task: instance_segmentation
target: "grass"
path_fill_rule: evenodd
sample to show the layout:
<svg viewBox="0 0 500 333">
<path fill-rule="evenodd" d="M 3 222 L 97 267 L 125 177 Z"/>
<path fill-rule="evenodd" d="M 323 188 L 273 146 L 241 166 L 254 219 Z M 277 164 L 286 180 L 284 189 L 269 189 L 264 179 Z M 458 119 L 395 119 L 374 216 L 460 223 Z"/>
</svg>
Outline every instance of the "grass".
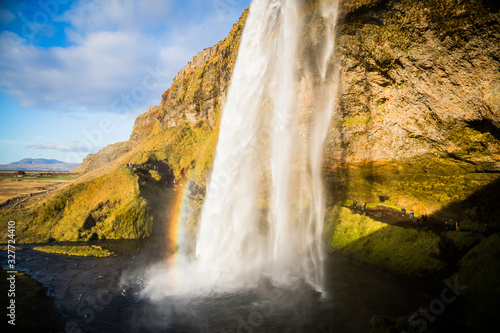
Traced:
<svg viewBox="0 0 500 333">
<path fill-rule="evenodd" d="M 74 180 L 78 178 L 77 176 L 71 175 L 42 175 L 44 176 L 39 176 L 35 178 L 27 178 L 30 179 L 34 179 L 51 180 Z"/>
<path fill-rule="evenodd" d="M 199 126 L 195 126 L 185 122 L 177 126 L 172 127 L 155 135 L 149 136 L 141 145 L 141 153 L 137 155 L 130 161 L 135 164 L 148 164 L 158 160 L 163 161 L 172 169 L 175 178 L 180 179 L 189 176 L 199 185 L 203 186 L 207 175 L 207 171 L 212 167 L 218 135 L 218 125 L 213 129 L 206 124 Z M 157 178 L 153 173 L 153 178 Z"/>
<path fill-rule="evenodd" d="M 48 177 L 42 177 L 8 178 L 0 179 L 0 202 L 3 202 L 7 200 L 22 196 L 26 196 L 32 193 L 37 193 L 45 191 L 56 186 L 60 187 L 70 183 L 76 178 L 67 176 Z"/>
<path fill-rule="evenodd" d="M 332 250 L 340 252 L 362 262 L 377 266 L 396 273 L 412 276 L 421 276 L 431 274 L 443 269 L 446 265 L 436 258 L 440 256 L 440 237 L 431 231 L 421 231 L 413 229 L 407 229 L 378 222 L 366 216 L 351 213 L 347 208 L 335 206 L 329 211 L 327 225 L 329 244 Z"/>
<path fill-rule="evenodd" d="M 91 238 L 124 239 L 130 239 L 148 237 L 152 229 L 152 218 L 148 201 L 141 193 L 139 184 L 141 177 L 125 168 L 121 168 L 102 176 L 73 185 L 51 198 L 45 202 L 22 209 L 17 208 L 3 209 L 0 214 L 10 220 L 16 221 L 17 230 L 16 239 L 19 243 L 27 242 L 70 241 L 87 240 Z"/>
<path fill-rule="evenodd" d="M 114 255 L 114 253 L 106 249 L 104 249 L 100 246 L 93 245 L 91 246 L 52 246 L 34 247 L 34 251 L 35 250 L 47 253 L 51 253 L 62 254 L 73 256 L 96 257 L 109 257 Z"/>
<path fill-rule="evenodd" d="M 500 275 L 500 234 L 496 233 L 484 240 L 467 253 L 459 262 L 459 272 L 452 277 L 452 281 L 456 277 L 460 285 L 468 287 L 462 293 L 466 301 L 465 305 L 467 324 L 472 331 L 483 332 L 489 331 L 491 319 L 497 317 L 497 310 L 500 306 L 500 285 L 497 280 Z"/>
<path fill-rule="evenodd" d="M 0 251 L 7 251 L 9 250 L 14 251 L 16 252 L 21 251 L 24 249 L 20 247 L 9 248 L 8 246 L 0 246 Z"/>
<path fill-rule="evenodd" d="M 351 204 L 352 199 L 357 200 L 360 204 L 366 201 L 369 205 L 375 203 L 398 209 L 404 206 L 408 212 L 412 208 L 417 214 L 426 213 L 431 214 L 440 219 L 460 219 L 463 229 L 479 231 L 487 220 L 492 225 L 494 217 L 489 206 L 496 206 L 494 200 L 499 195 L 495 185 L 500 179 L 498 174 L 479 171 L 469 164 L 448 159 L 442 159 L 431 156 L 427 156 L 410 161 L 361 163 L 350 163 L 348 167 L 339 166 L 325 171 L 326 186 L 330 194 L 328 199 L 330 204 L 336 203 Z M 385 202 L 380 202 L 380 197 L 386 197 Z M 464 200 L 469 203 L 463 205 Z"/>
</svg>

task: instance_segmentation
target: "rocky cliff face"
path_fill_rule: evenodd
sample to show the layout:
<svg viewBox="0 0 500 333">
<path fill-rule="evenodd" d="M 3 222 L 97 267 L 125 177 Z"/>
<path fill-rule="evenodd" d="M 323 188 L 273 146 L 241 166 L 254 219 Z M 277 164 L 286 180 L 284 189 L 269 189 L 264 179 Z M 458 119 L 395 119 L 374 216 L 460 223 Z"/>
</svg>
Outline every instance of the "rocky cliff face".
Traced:
<svg viewBox="0 0 500 333">
<path fill-rule="evenodd" d="M 143 114 L 136 118 L 131 136 L 130 137 L 130 141 L 136 142 L 141 140 L 146 137 L 154 131 L 155 127 L 161 128 L 160 120 L 162 116 L 161 107 L 159 106 L 152 106 L 147 108 L 147 111 Z"/>
<path fill-rule="evenodd" d="M 216 121 L 227 90 L 229 86 L 232 72 L 237 56 L 239 43 L 248 12 L 248 10 L 243 13 L 238 22 L 234 24 L 228 36 L 214 46 L 206 49 L 193 56 L 192 60 L 176 75 L 171 86 L 162 96 L 161 105 L 149 107 L 145 113 L 136 118 L 131 136 L 128 142 L 110 145 L 95 154 L 89 154 L 80 167 L 73 171 L 78 173 L 87 172 L 103 166 L 109 162 L 118 158 L 130 150 L 129 142 L 136 145 L 151 135 L 175 126 L 187 121 L 192 124 L 198 126 L 206 123 L 213 128 L 217 127 Z"/>
<path fill-rule="evenodd" d="M 131 139 L 136 141 L 160 130 L 175 126 L 184 121 L 194 124 L 199 121 L 208 123 L 212 128 L 216 126 L 215 121 L 217 112 L 224 101 L 226 92 L 229 86 L 232 72 L 237 56 L 240 40 L 247 14 L 246 10 L 238 22 L 234 24 L 229 35 L 214 46 L 206 49 L 193 56 L 192 60 L 176 75 L 170 88 L 163 94 L 160 106 L 149 108 L 147 112 L 139 117 L 136 121 Z"/>
<path fill-rule="evenodd" d="M 388 160 L 407 160 L 420 156 L 430 155 L 462 160 L 474 165 L 479 169 L 500 171 L 500 31 L 500 20 L 498 8 L 489 9 L 483 1 L 376 1 L 344 1 L 344 10 L 339 32 L 339 51 L 341 74 L 341 83 L 338 116 L 333 126 L 329 150 L 330 160 L 349 162 Z"/>
<path fill-rule="evenodd" d="M 130 141 L 125 141 L 109 145 L 105 147 L 98 152 L 94 154 L 90 154 L 86 157 L 81 165 L 77 168 L 71 172 L 78 173 L 84 173 L 90 171 L 95 170 L 115 160 L 127 152 L 131 149 Z"/>
</svg>

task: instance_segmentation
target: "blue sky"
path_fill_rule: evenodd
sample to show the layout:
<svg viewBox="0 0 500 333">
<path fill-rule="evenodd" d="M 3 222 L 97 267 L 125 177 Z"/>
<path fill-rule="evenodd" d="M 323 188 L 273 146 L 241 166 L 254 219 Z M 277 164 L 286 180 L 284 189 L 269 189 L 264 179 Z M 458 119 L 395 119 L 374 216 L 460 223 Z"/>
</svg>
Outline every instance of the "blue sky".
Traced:
<svg viewBox="0 0 500 333">
<path fill-rule="evenodd" d="M 56 159 L 67 162 L 81 162 L 88 153 L 94 153 L 108 144 L 127 140 L 131 134 L 135 118 L 146 111 L 147 106 L 159 104 L 163 92 L 169 88 L 176 73 L 198 52 L 213 45 L 226 36 L 245 8 L 249 6 L 251 0 L 11 0 L 0 0 L 0 165 L 30 157 Z"/>
</svg>

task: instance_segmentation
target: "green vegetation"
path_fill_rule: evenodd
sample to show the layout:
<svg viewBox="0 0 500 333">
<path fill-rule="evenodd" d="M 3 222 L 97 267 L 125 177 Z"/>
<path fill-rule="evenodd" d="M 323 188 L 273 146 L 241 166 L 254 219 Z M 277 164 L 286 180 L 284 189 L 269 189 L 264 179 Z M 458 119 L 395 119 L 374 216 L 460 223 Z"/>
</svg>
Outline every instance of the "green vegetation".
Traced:
<svg viewBox="0 0 500 333">
<path fill-rule="evenodd" d="M 114 253 L 106 249 L 104 249 L 100 246 L 93 245 L 91 246 L 52 246 L 34 247 L 34 250 L 49 253 L 63 254 L 73 256 L 96 257 L 109 257 L 114 255 Z"/>
<path fill-rule="evenodd" d="M 7 315 L 8 311 L 7 306 L 11 299 L 15 299 L 15 332 L 32 333 L 44 331 L 43 329 L 49 329 L 54 332 L 64 330 L 63 322 L 57 313 L 55 306 L 51 300 L 45 296 L 45 291 L 40 284 L 23 273 L 19 273 L 15 274 L 16 285 L 14 298 L 8 298 L 9 282 L 8 278 L 12 276 L 5 271 L 0 265 L 0 287 L 2 291 L 0 298 L 2 306 L 0 310 L 0 315 L 5 323 L 3 326 L 7 328 L 7 320 L 11 320 Z"/>
<path fill-rule="evenodd" d="M 479 243 L 484 239 L 484 236 L 478 233 L 474 232 L 463 232 L 449 231 L 442 234 L 441 236 L 445 244 L 452 246 L 454 251 L 463 252 L 469 250 Z"/>
<path fill-rule="evenodd" d="M 445 219 L 460 219 L 462 230 L 482 231 L 484 222 L 488 222 L 492 225 L 500 226 L 500 222 L 491 209 L 500 199 L 500 194 L 498 188 L 499 175 L 494 173 L 482 172 L 473 165 L 461 161 L 441 159 L 430 156 L 403 162 L 380 162 L 353 164 L 343 167 L 338 167 L 325 174 L 327 188 L 330 189 L 329 204 L 336 204 L 349 203 L 352 198 L 360 202 L 376 203 L 398 209 L 404 207 L 408 210 L 413 209 L 417 214 L 424 213 L 431 214 L 435 217 Z"/>
<path fill-rule="evenodd" d="M 0 251 L 6 251 L 10 250 L 18 252 L 18 251 L 22 251 L 24 249 L 20 247 L 9 248 L 8 246 L 0 246 Z"/>
<path fill-rule="evenodd" d="M 148 182 L 143 177 L 133 173 L 129 169 L 122 168 L 99 177 L 73 185 L 43 203 L 22 209 L 16 208 L 4 209 L 0 213 L 11 220 L 15 220 L 17 225 L 17 242 L 73 241 L 99 238 L 118 239 L 122 238 L 127 239 L 148 237 L 152 229 L 152 218 L 150 205 L 147 201 L 155 194 L 147 191 L 141 191 L 140 183 Z"/>
<path fill-rule="evenodd" d="M 465 308 L 467 325 L 476 332 L 486 332 L 492 327 L 488 325 L 497 314 L 497 310 L 500 306 L 500 285 L 497 280 L 500 275 L 500 234 L 496 233 L 481 242 L 464 256 L 458 263 L 459 268 L 459 272 L 451 278 L 457 278 L 460 285 L 468 287 L 462 293 L 466 301 L 464 306 Z"/>
<path fill-rule="evenodd" d="M 369 115 L 365 114 L 366 115 L 360 115 L 352 117 L 347 117 L 343 119 L 342 124 L 344 126 L 363 125 L 368 125 L 370 121 L 371 120 Z"/>
<path fill-rule="evenodd" d="M 147 164 L 156 161 L 164 161 L 172 170 L 175 178 L 180 179 L 187 176 L 192 177 L 197 184 L 202 185 L 207 176 L 207 170 L 212 166 L 218 134 L 218 125 L 214 130 L 206 124 L 195 126 L 185 122 L 177 126 L 169 128 L 165 131 L 149 137 L 141 144 L 142 151 L 130 160 L 135 164 Z"/>
<path fill-rule="evenodd" d="M 350 209 L 334 206 L 328 214 L 327 226 L 329 241 L 331 248 L 362 262 L 377 266 L 398 273 L 413 276 L 427 275 L 438 271 L 444 268 L 445 264 L 436 258 L 440 256 L 440 237 L 433 232 L 408 229 L 377 222 L 366 216 L 351 213 Z"/>
<path fill-rule="evenodd" d="M 456 289 L 460 293 L 455 302 L 446 305 L 446 311 L 438 317 L 435 322 L 430 323 L 426 332 L 490 332 L 492 320 L 496 315 L 496 310 L 500 305 L 500 287 L 497 280 L 500 275 L 500 263 L 498 259 L 500 255 L 500 234 L 497 233 L 483 240 L 469 251 L 458 263 L 459 271 L 447 279 Z M 398 318 L 394 318 L 386 316 L 374 316 L 370 323 L 370 333 L 406 332 L 409 328 L 408 321 L 409 315 Z M 453 234 L 460 238 L 459 243 L 463 243 L 464 239 L 470 238 L 465 243 L 469 246 L 473 237 L 457 231 L 446 236 L 447 240 Z"/>
<path fill-rule="evenodd" d="M 73 180 L 78 178 L 77 176 L 68 174 L 69 175 L 43 175 L 35 177 L 35 179 L 52 180 Z M 27 177 L 27 179 L 32 179 L 29 177 Z"/>
<path fill-rule="evenodd" d="M 396 319 L 392 317 L 388 316 L 379 315 L 373 317 L 370 321 L 370 328 L 369 333 L 384 333 L 401 332 L 405 332 L 409 329 L 408 321 L 408 317 L 404 317 Z"/>
</svg>

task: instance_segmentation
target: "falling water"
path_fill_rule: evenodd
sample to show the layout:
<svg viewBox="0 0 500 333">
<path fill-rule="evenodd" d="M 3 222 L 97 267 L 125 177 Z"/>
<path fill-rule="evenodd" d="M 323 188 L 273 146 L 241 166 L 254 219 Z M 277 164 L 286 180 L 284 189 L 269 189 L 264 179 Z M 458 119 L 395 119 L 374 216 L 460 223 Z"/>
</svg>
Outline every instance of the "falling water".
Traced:
<svg viewBox="0 0 500 333">
<path fill-rule="evenodd" d="M 196 243 L 196 258 L 192 260 L 184 259 L 177 269 L 176 280 L 172 278 L 171 267 L 151 279 L 146 289 L 151 295 L 168 294 L 209 288 L 226 289 L 255 285 L 262 276 L 268 276 L 277 284 L 291 284 L 297 279 L 304 279 L 319 290 L 322 286 L 322 237 L 324 214 L 324 203 L 321 170 L 323 147 L 334 106 L 336 90 L 336 73 L 333 63 L 334 34 L 338 1 L 321 1 L 313 10 L 321 20 L 318 24 L 323 29 L 308 29 L 302 25 L 312 13 L 303 8 L 303 0 L 254 0 L 251 5 L 226 103 L 222 114 L 219 137 L 213 169 L 202 211 Z M 308 38 L 316 40 L 308 44 Z"/>
</svg>

